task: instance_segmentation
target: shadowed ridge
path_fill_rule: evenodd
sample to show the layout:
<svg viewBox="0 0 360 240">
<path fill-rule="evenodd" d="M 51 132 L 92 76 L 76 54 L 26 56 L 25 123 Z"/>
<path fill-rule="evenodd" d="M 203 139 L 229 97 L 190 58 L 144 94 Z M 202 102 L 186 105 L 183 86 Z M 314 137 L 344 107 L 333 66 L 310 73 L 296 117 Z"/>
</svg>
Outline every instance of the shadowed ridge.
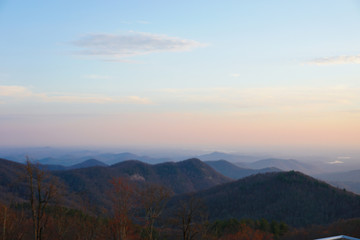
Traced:
<svg viewBox="0 0 360 240">
<path fill-rule="evenodd" d="M 258 219 L 264 218 L 268 220 L 284 221 L 287 224 L 295 226 L 306 226 L 314 224 L 327 224 L 340 219 L 347 219 L 356 217 L 360 217 L 360 196 L 346 191 L 335 188 L 324 182 L 315 179 L 300 172 L 291 171 L 285 172 L 258 174 L 241 179 L 237 181 L 223 184 L 194 194 L 195 197 L 203 199 L 208 208 L 210 219 L 225 219 L 234 218 L 241 219 L 245 218 Z M 182 199 L 187 199 L 187 195 L 182 195 L 172 200 L 176 202 Z"/>
</svg>

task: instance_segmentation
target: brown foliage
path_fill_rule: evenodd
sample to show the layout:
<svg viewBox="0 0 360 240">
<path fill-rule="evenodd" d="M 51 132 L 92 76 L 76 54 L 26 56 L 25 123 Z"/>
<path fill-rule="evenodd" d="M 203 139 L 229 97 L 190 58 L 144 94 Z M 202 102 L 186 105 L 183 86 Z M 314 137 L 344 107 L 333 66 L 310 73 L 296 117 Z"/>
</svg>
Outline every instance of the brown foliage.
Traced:
<svg viewBox="0 0 360 240">
<path fill-rule="evenodd" d="M 355 236 L 360 236 L 360 219 L 351 219 L 347 220 L 341 220 L 331 224 L 327 226 L 314 226 L 306 228 L 300 229 L 294 229 L 286 234 L 282 239 L 285 240 L 303 240 L 321 238 L 332 236 L 342 235 Z"/>
<path fill-rule="evenodd" d="M 0 233 L 0 238 L 3 240 L 19 240 L 23 239 L 24 236 L 28 226 L 29 226 L 29 221 L 25 218 L 25 214 L 23 210 L 14 211 L 14 210 L 3 204 L 0 204 L 0 222 L 1 226 Z"/>
<path fill-rule="evenodd" d="M 225 236 L 220 239 L 223 240 L 271 240 L 273 239 L 273 235 L 269 233 L 264 232 L 259 230 L 252 229 L 252 228 L 248 226 L 243 224 L 242 226 L 241 224 L 241 230 L 234 234 L 230 234 Z"/>
<path fill-rule="evenodd" d="M 113 187 L 113 191 L 109 194 L 112 201 L 112 217 L 109 224 L 111 231 L 113 235 L 113 239 L 118 240 L 123 240 L 128 239 L 128 235 L 132 221 L 131 216 L 131 212 L 136 205 L 135 196 L 136 191 L 135 190 L 136 186 L 127 179 L 122 177 L 112 179 L 111 183 Z"/>
</svg>

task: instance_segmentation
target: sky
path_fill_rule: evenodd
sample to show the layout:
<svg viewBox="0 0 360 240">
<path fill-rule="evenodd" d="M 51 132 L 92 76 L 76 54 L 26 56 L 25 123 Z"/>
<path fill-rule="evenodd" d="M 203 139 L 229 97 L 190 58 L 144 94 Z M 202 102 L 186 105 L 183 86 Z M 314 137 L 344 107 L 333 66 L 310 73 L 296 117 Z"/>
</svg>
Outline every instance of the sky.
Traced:
<svg viewBox="0 0 360 240">
<path fill-rule="evenodd" d="M 360 0 L 336 0 L 269 1 L 261 0 L 199 0 L 167 1 L 163 0 L 49 1 L 0 0 L 0 146 L 129 146 L 196 147 L 209 149 L 259 147 L 283 147 L 360 149 Z"/>
</svg>

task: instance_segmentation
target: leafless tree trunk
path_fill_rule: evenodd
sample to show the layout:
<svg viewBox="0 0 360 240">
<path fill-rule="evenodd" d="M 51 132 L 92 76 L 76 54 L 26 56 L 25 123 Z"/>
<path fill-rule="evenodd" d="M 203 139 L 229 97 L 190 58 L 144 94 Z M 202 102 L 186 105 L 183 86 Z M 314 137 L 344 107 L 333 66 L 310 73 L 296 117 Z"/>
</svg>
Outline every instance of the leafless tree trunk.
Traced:
<svg viewBox="0 0 360 240">
<path fill-rule="evenodd" d="M 30 196 L 29 196 L 31 212 L 33 227 L 34 240 L 42 240 L 42 235 L 47 223 L 47 217 L 45 211 L 49 203 L 54 197 L 56 193 L 56 189 L 53 183 L 48 181 L 44 171 L 40 170 L 38 167 L 33 165 L 27 157 L 26 166 L 26 176 L 29 184 Z"/>
<path fill-rule="evenodd" d="M 176 217 L 175 222 L 181 228 L 182 236 L 183 240 L 192 240 L 196 237 L 203 232 L 207 232 L 202 230 L 206 214 L 206 209 L 204 204 L 201 200 L 197 198 L 192 197 L 187 201 L 180 201 L 180 204 L 175 216 Z"/>
<path fill-rule="evenodd" d="M 159 185 L 152 184 L 147 186 L 142 190 L 140 192 L 140 200 L 143 207 L 145 211 L 145 220 L 146 224 L 145 228 L 146 238 L 149 240 L 154 240 L 154 230 L 155 221 L 159 218 L 163 211 L 169 199 L 171 194 L 170 190 L 164 187 Z"/>
</svg>

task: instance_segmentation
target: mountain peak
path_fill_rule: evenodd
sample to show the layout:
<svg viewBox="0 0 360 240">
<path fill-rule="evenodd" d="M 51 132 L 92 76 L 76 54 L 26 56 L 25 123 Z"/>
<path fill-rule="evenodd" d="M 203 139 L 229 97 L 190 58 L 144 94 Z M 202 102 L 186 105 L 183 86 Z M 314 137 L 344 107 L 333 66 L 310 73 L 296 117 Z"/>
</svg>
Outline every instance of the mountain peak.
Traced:
<svg viewBox="0 0 360 240">
<path fill-rule="evenodd" d="M 232 218 L 241 219 L 246 218 L 259 219 L 263 218 L 278 221 L 282 221 L 293 226 L 307 226 L 313 224 L 327 224 L 339 219 L 343 219 L 357 217 L 360 215 L 360 196 L 346 191 L 335 188 L 326 183 L 313 178 L 300 172 L 294 171 L 285 172 L 269 173 L 253 175 L 234 182 L 226 183 L 197 193 L 193 196 L 204 200 L 204 204 L 210 209 L 209 215 L 210 219 L 217 219 Z M 187 198 L 182 195 L 179 199 Z"/>
<path fill-rule="evenodd" d="M 90 159 L 86 160 L 78 164 L 73 165 L 67 168 L 70 169 L 74 169 L 85 168 L 99 166 L 105 167 L 108 166 L 108 165 L 98 160 L 94 159 Z"/>
</svg>

